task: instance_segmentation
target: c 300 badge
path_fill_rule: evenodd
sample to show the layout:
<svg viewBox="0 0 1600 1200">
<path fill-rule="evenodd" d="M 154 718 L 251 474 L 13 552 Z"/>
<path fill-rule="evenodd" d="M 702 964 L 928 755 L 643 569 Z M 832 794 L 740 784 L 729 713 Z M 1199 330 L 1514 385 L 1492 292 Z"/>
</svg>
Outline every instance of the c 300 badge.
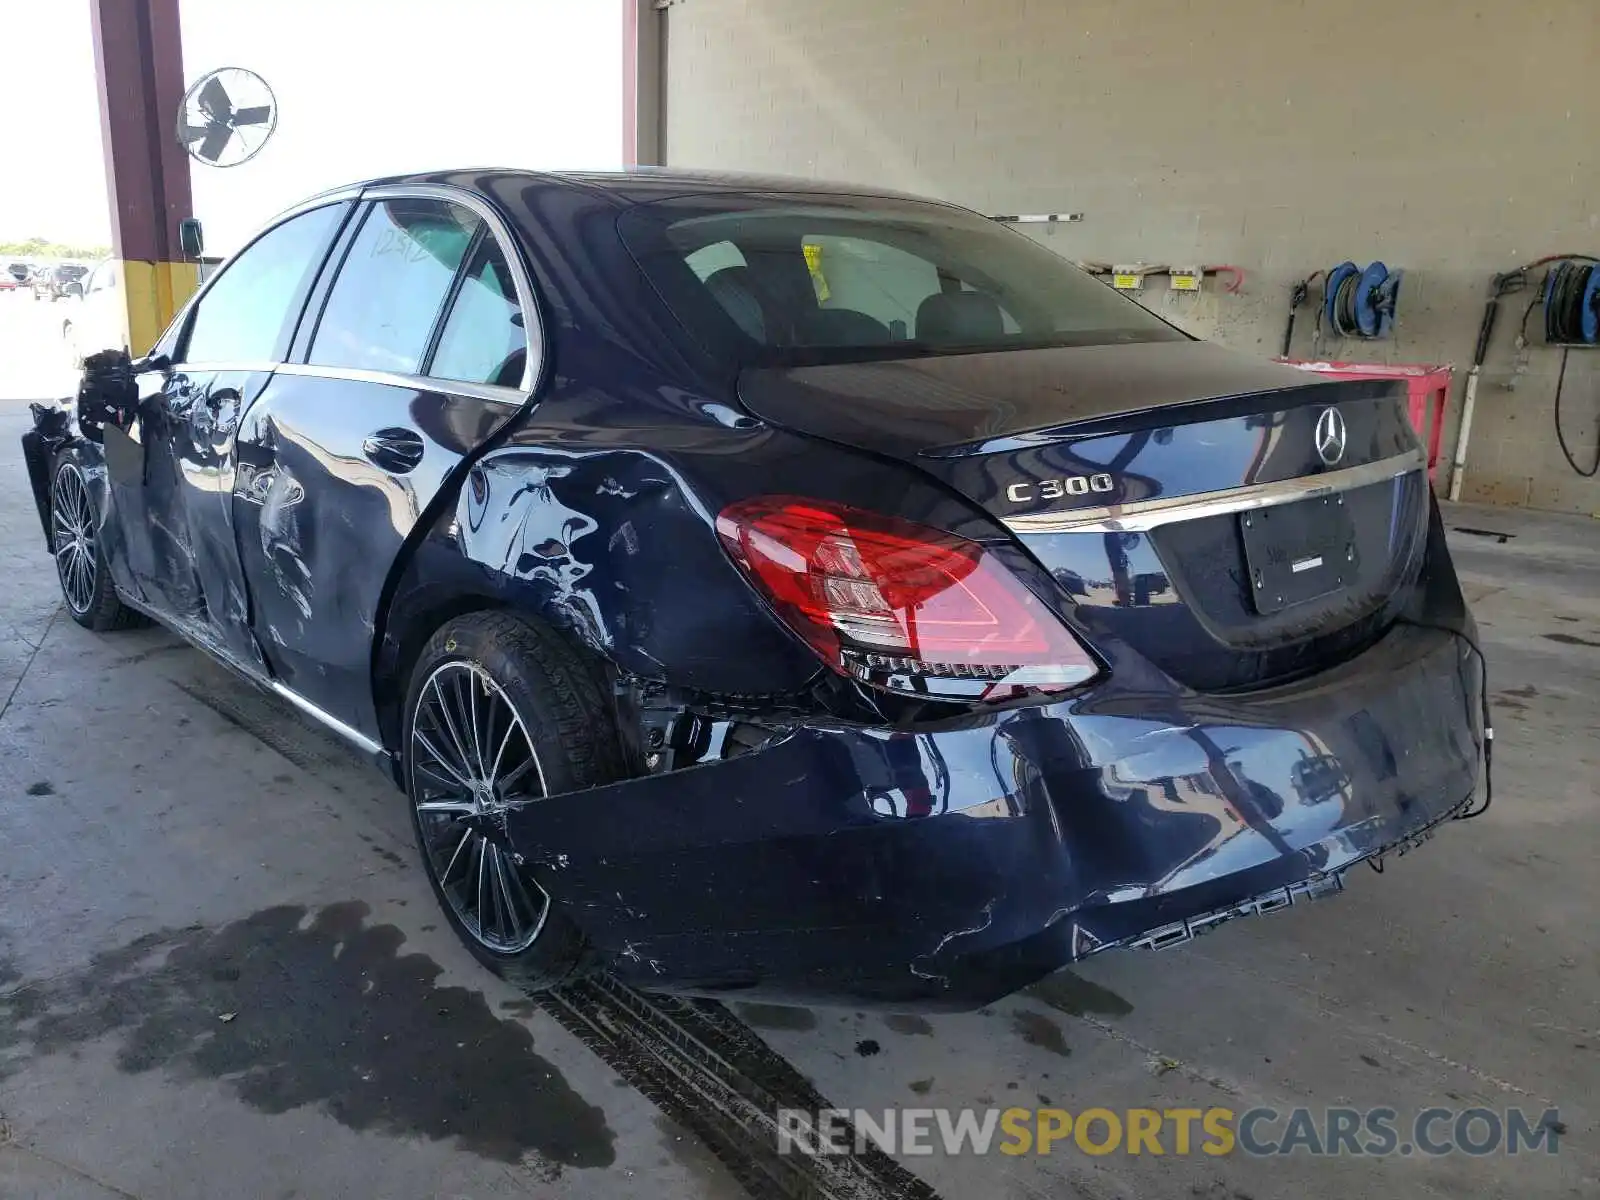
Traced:
<svg viewBox="0 0 1600 1200">
<path fill-rule="evenodd" d="M 1046 479 L 1012 484 L 1006 490 L 1007 499 L 1016 504 L 1028 503 L 1036 499 L 1055 500 L 1071 496 L 1080 496 L 1092 493 L 1108 493 L 1114 490 L 1114 480 L 1108 472 L 1095 474 Z"/>
</svg>

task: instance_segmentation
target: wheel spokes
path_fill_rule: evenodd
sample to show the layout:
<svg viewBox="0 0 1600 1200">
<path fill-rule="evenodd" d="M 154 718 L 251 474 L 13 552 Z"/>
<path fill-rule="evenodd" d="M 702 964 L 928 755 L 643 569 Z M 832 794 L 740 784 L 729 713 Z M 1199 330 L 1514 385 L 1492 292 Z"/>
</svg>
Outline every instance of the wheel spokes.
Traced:
<svg viewBox="0 0 1600 1200">
<path fill-rule="evenodd" d="M 542 772 L 539 768 L 537 757 L 529 743 L 528 756 L 497 781 L 499 793 L 503 799 L 509 799 L 517 795 L 515 787 L 531 770 L 535 772 L 539 788 L 538 795 L 545 794 Z"/>
<path fill-rule="evenodd" d="M 459 757 L 459 761 L 465 774 L 471 775 L 471 759 L 466 749 L 447 701 L 436 674 L 431 682 L 432 689 L 436 698 L 436 711 L 438 720 L 442 721 L 443 729 Z"/>
<path fill-rule="evenodd" d="M 514 954 L 530 946 L 541 932 L 552 905 L 548 893 L 516 865 L 520 860 L 488 831 L 491 825 L 482 819 L 502 812 L 515 787 L 536 782 L 541 796 L 544 792 L 543 770 L 525 724 L 507 695 L 480 665 L 455 660 L 438 667 L 424 685 L 412 725 L 410 776 L 412 797 L 424 843 L 425 858 L 444 897 L 468 932 L 491 951 Z"/>
<path fill-rule="evenodd" d="M 92 602 L 96 581 L 96 562 L 92 507 L 84 481 L 78 469 L 68 464 L 58 473 L 52 496 L 52 521 L 53 551 L 64 595 L 75 613 L 85 613 Z"/>
<path fill-rule="evenodd" d="M 500 779 L 499 774 L 506 749 L 510 743 L 514 734 L 521 728 L 520 723 L 513 714 L 513 718 L 508 725 L 506 732 L 497 749 L 489 773 L 490 780 L 502 785 L 505 782 Z"/>
<path fill-rule="evenodd" d="M 523 924 L 517 912 L 517 905 L 508 876 L 514 876 L 514 869 L 508 872 L 503 857 L 497 846 L 494 850 L 495 873 L 497 888 L 509 926 L 508 932 L 512 940 L 519 939 L 523 934 Z"/>
<path fill-rule="evenodd" d="M 488 904 L 487 875 L 488 860 L 492 848 L 486 837 L 478 839 L 478 866 L 476 884 L 476 909 L 480 935 L 487 937 L 488 930 L 487 915 Z"/>
<path fill-rule="evenodd" d="M 474 812 L 475 806 L 470 800 L 432 800 L 419 803 L 415 806 L 418 812 L 433 814 L 442 814 L 460 816 L 470 815 Z"/>
<path fill-rule="evenodd" d="M 466 722 L 468 729 L 470 746 L 480 777 L 488 775 L 479 733 L 478 716 L 478 685 L 476 672 L 469 672 L 465 681 L 467 692 L 467 707 Z M 460 685 L 458 681 L 458 693 Z"/>
<path fill-rule="evenodd" d="M 470 791 L 471 783 L 468 777 L 468 770 L 464 762 L 459 764 L 452 763 L 436 745 L 418 728 L 413 728 L 413 741 L 424 749 L 430 758 L 448 774 L 447 783 L 451 783 Z M 427 770 L 437 778 L 445 778 L 426 763 L 418 762 L 417 767 Z"/>
<path fill-rule="evenodd" d="M 439 877 L 441 885 L 447 884 L 457 865 L 463 852 L 468 848 L 477 836 L 472 829 L 467 829 L 451 856 L 447 865 Z"/>
</svg>

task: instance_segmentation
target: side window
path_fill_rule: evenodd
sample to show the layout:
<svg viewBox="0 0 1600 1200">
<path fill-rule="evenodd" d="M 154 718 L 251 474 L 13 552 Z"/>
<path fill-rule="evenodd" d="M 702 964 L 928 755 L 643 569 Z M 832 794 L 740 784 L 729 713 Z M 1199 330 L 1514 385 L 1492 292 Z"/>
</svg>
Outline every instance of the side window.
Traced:
<svg viewBox="0 0 1600 1200">
<path fill-rule="evenodd" d="M 724 240 L 705 245 L 685 256 L 684 263 L 708 289 L 717 302 L 746 335 L 757 342 L 765 342 L 768 338 L 768 319 L 760 300 L 749 280 L 748 264 L 744 254 L 733 241 Z"/>
<path fill-rule="evenodd" d="M 191 320 L 182 359 L 194 363 L 276 362 L 289 323 L 303 296 L 344 211 L 344 204 L 332 204 L 298 215 L 268 231 L 231 260 L 198 305 Z"/>
<path fill-rule="evenodd" d="M 481 221 L 468 210 L 438 199 L 403 198 L 378 201 L 370 208 L 341 265 L 315 333 L 308 360 L 315 364 L 408 374 L 417 372 L 449 288 Z"/>
<path fill-rule="evenodd" d="M 721 269 L 729 267 L 743 267 L 747 265 L 744 255 L 733 242 L 724 240 L 704 246 L 686 256 L 684 261 L 702 282 Z"/>
<path fill-rule="evenodd" d="M 436 378 L 506 386 L 519 386 L 526 362 L 527 342 L 524 323 L 511 272 L 500 247 L 491 235 L 480 244 L 447 317 L 428 374 Z"/>
</svg>

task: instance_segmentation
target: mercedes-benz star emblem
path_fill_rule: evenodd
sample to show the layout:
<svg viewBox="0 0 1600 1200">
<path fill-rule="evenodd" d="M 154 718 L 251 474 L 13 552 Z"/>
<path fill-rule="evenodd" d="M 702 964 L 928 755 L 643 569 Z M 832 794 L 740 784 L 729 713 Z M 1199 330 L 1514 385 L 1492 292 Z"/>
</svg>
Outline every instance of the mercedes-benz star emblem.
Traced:
<svg viewBox="0 0 1600 1200">
<path fill-rule="evenodd" d="M 1332 466 L 1341 460 L 1345 452 L 1347 435 L 1344 419 L 1338 409 L 1330 407 L 1322 411 L 1317 420 L 1314 435 L 1314 445 L 1320 459 L 1325 465 Z"/>
</svg>

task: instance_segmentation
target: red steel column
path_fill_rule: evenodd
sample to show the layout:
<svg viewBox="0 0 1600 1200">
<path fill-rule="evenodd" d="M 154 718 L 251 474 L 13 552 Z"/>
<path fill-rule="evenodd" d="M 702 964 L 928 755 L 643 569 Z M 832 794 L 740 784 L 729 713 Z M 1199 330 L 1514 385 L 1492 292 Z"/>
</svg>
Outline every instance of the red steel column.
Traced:
<svg viewBox="0 0 1600 1200">
<path fill-rule="evenodd" d="M 114 256 L 122 261 L 130 348 L 136 356 L 147 351 L 197 285 L 196 265 L 182 260 L 177 231 L 179 222 L 193 215 L 188 156 L 178 143 L 175 130 L 184 91 L 178 0 L 90 0 Z"/>
<path fill-rule="evenodd" d="M 667 9 L 657 6 L 657 0 L 623 0 L 622 145 L 624 167 L 664 164 L 664 57 Z"/>
</svg>

